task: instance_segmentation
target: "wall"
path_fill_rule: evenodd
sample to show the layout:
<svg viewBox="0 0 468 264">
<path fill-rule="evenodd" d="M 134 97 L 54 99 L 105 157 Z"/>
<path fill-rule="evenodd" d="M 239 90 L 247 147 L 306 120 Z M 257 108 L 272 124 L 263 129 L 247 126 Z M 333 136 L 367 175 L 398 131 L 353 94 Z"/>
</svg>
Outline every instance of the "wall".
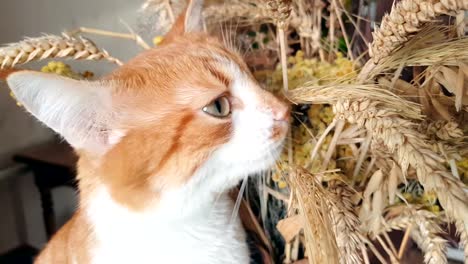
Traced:
<svg viewBox="0 0 468 264">
<path fill-rule="evenodd" d="M 53 133 L 16 106 L 4 84 L 0 84 L 0 215 L 5 216 L 0 218 L 0 253 L 16 246 L 24 240 L 37 247 L 42 246 L 45 241 L 45 233 L 43 226 L 38 193 L 34 187 L 31 173 L 23 170 L 6 171 L 5 168 L 12 167 L 11 155 L 22 148 L 50 139 Z M 0 43 L 16 42 L 26 36 L 31 37 L 39 36 L 43 33 L 58 34 L 64 30 L 74 29 L 81 26 L 97 28 L 121 32 L 127 31 L 121 20 L 133 27 L 136 23 L 137 11 L 143 0 L 2 0 L 0 6 Z M 114 56 L 124 61 L 130 58 L 140 50 L 132 41 L 93 36 L 92 38 L 99 46 L 104 47 Z M 53 193 L 58 223 L 63 223 L 73 211 L 76 205 L 73 191 L 64 188 L 57 190 Z M 99 75 L 109 71 L 115 66 L 105 62 L 100 63 L 92 62 L 69 63 L 79 71 L 90 70 Z M 41 64 L 29 65 L 27 67 L 37 67 Z M 22 209 L 15 213 L 14 208 Z"/>
</svg>

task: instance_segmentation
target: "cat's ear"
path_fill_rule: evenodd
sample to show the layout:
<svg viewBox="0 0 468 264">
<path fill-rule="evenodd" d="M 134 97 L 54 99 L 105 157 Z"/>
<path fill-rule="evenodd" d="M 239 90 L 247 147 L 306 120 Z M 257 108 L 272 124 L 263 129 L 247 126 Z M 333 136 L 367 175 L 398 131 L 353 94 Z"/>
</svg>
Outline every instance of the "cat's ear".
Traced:
<svg viewBox="0 0 468 264">
<path fill-rule="evenodd" d="M 46 125 L 61 135 L 75 148 L 96 152 L 104 151 L 110 145 L 111 128 L 110 128 L 112 112 L 111 107 L 111 88 L 100 82 L 94 82 L 82 81 L 66 78 L 53 74 L 49 74 L 32 71 L 17 71 L 7 75 L 6 80 L 16 99 L 34 116 Z"/>
<path fill-rule="evenodd" d="M 204 0 L 188 0 L 188 5 L 184 12 L 178 17 L 171 29 L 166 35 L 163 43 L 169 42 L 174 38 L 182 35 L 186 33 L 195 32 L 203 32 L 203 15 L 202 13 Z"/>
</svg>

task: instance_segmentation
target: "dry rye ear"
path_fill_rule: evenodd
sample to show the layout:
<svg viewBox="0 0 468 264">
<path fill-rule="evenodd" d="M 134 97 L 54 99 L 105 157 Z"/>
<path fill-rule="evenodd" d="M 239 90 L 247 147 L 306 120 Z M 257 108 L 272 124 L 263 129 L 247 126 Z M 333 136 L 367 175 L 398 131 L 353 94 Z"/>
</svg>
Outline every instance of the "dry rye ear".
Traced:
<svg viewBox="0 0 468 264">
<path fill-rule="evenodd" d="M 121 61 L 109 55 L 107 51 L 99 49 L 92 41 L 82 37 L 73 37 L 63 34 L 62 36 L 48 35 L 36 38 L 28 38 L 19 42 L 10 44 L 0 49 L 0 68 L 9 68 L 20 64 L 24 64 L 32 61 L 36 61 L 51 58 L 71 58 L 77 60 L 107 60 L 118 65 L 122 65 Z"/>
</svg>

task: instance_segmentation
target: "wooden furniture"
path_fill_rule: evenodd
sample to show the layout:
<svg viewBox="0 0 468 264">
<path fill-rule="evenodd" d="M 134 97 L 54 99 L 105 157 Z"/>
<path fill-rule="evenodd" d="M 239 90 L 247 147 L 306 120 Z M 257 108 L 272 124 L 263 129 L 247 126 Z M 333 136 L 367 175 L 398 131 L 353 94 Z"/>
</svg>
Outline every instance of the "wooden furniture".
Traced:
<svg viewBox="0 0 468 264">
<path fill-rule="evenodd" d="M 50 239 L 53 234 L 56 230 L 55 217 L 51 189 L 61 186 L 68 186 L 76 188 L 75 176 L 77 157 L 72 149 L 67 143 L 58 141 L 53 141 L 26 149 L 18 154 L 14 155 L 14 160 L 27 165 L 33 171 L 35 184 L 39 190 L 44 221 L 47 238 Z"/>
</svg>

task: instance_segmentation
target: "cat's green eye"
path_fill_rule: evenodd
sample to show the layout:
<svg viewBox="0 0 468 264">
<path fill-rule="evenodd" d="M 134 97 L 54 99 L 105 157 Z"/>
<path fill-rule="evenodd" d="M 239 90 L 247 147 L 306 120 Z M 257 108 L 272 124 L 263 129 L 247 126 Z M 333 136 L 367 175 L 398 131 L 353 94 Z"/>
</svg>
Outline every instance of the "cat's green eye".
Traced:
<svg viewBox="0 0 468 264">
<path fill-rule="evenodd" d="M 231 106 L 230 102 L 228 98 L 224 96 L 222 96 L 213 101 L 202 109 L 204 112 L 210 115 L 215 117 L 222 118 L 229 116 L 231 113 Z"/>
</svg>

